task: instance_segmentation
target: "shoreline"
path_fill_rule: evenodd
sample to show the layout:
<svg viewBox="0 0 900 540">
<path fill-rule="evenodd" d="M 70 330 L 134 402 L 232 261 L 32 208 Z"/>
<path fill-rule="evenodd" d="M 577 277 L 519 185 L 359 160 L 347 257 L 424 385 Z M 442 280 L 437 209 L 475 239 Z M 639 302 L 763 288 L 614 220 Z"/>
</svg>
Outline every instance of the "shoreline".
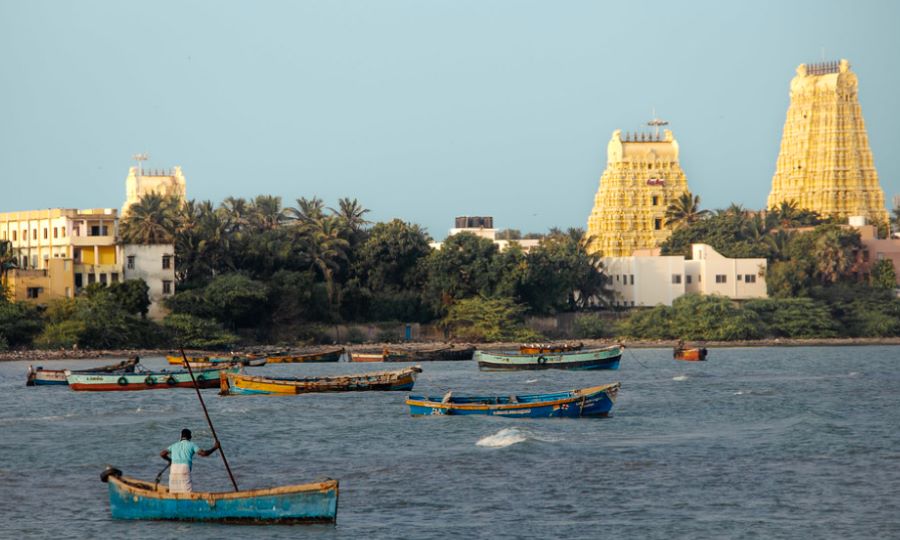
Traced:
<svg viewBox="0 0 900 540">
<path fill-rule="evenodd" d="M 42 361 L 128 358 L 133 356 L 148 357 L 158 357 L 180 353 L 171 349 L 49 350 L 30 349 L 0 352 L 0 362 L 27 361 L 38 362 Z M 900 337 L 884 337 L 882 338 L 813 338 L 809 339 L 779 338 L 756 340 L 688 342 L 689 346 L 700 346 L 708 348 L 740 348 L 824 346 L 900 346 Z M 197 356 L 226 356 L 252 352 L 262 354 L 271 354 L 288 349 L 318 350 L 341 346 L 350 351 L 370 351 L 385 348 L 428 349 L 447 344 L 444 342 L 412 342 L 408 343 L 382 343 L 319 345 L 304 347 L 290 347 L 258 346 L 236 351 L 216 351 L 186 350 L 185 354 Z M 568 343 L 583 343 L 585 347 L 599 347 L 617 343 L 621 343 L 627 348 L 639 349 L 672 348 L 676 345 L 676 340 L 647 340 L 587 339 L 564 341 Z M 492 342 L 473 345 L 482 350 L 508 350 L 517 348 L 520 344 L 516 342 Z"/>
</svg>

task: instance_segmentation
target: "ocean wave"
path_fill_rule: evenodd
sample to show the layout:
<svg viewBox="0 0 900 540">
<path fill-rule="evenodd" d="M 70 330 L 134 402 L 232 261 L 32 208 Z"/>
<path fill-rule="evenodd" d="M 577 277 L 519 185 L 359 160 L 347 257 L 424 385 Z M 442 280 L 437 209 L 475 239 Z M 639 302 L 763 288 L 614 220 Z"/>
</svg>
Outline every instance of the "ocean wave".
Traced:
<svg viewBox="0 0 900 540">
<path fill-rule="evenodd" d="M 532 384 L 538 382 L 538 379 L 529 379 L 524 382 L 527 384 Z"/>
<path fill-rule="evenodd" d="M 679 375 L 672 378 L 673 381 L 685 381 L 689 379 L 689 376 L 687 375 Z"/>
<path fill-rule="evenodd" d="M 500 448 L 526 441 L 528 438 L 526 434 L 515 428 L 505 428 L 492 435 L 487 436 L 480 439 L 475 443 L 478 446 L 493 448 Z"/>
</svg>

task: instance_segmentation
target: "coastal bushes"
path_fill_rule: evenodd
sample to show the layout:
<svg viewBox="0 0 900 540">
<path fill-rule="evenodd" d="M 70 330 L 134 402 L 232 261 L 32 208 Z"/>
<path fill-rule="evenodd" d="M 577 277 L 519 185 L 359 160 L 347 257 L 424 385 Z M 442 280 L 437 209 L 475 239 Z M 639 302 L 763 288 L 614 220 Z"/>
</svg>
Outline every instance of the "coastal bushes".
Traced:
<svg viewBox="0 0 900 540">
<path fill-rule="evenodd" d="M 496 298 L 474 297 L 459 301 L 448 308 L 447 314 L 440 322 L 440 326 L 444 328 L 448 338 L 472 342 L 509 341 L 532 341 L 540 339 L 540 335 L 526 328 L 523 323 L 525 310 L 524 306 L 516 304 L 507 298 Z"/>
</svg>

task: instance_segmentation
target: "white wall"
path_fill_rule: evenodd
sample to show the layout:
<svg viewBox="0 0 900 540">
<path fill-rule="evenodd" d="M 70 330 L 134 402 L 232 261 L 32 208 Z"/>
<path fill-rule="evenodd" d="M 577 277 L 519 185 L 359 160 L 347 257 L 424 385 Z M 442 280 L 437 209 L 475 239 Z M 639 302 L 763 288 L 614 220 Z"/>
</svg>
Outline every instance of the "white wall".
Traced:
<svg viewBox="0 0 900 540">
<path fill-rule="evenodd" d="M 164 298 L 174 294 L 175 280 L 174 266 L 175 268 L 174 246 L 170 244 L 144 245 L 127 244 L 123 246 L 124 255 L 122 263 L 124 279 L 143 279 L 148 285 L 151 304 L 149 308 L 148 316 L 153 319 L 160 320 L 169 312 L 161 303 Z M 169 269 L 163 268 L 163 260 L 165 256 L 169 256 Z M 165 282 L 169 283 L 169 292 L 164 292 Z M 129 262 L 133 256 L 134 267 L 129 269 Z"/>
</svg>

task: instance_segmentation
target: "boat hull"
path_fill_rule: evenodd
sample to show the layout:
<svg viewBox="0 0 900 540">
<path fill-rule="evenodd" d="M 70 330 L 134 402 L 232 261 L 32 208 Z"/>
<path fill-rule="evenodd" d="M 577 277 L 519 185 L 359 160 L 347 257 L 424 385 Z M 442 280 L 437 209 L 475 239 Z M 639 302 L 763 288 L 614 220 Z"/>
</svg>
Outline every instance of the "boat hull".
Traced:
<svg viewBox="0 0 900 540">
<path fill-rule="evenodd" d="M 226 374 L 221 380 L 221 395 L 250 395 L 273 394 L 284 395 L 310 393 L 366 391 L 401 391 L 412 390 L 416 376 L 422 370 L 416 366 L 395 371 L 377 372 L 365 374 L 341 376 L 301 378 L 289 379 L 277 379 L 248 375 L 240 373 Z"/>
<path fill-rule="evenodd" d="M 125 477 L 109 476 L 108 485 L 111 515 L 114 519 L 133 520 L 169 520 L 261 524 L 332 523 L 336 521 L 338 501 L 338 481 L 330 480 L 314 483 L 258 490 L 218 493 L 205 493 L 201 492 L 170 494 L 164 485 L 154 489 L 154 485 Z"/>
<path fill-rule="evenodd" d="M 708 353 L 707 348 L 694 348 L 690 349 L 674 349 L 673 356 L 676 360 L 691 361 L 705 361 Z"/>
<path fill-rule="evenodd" d="M 134 358 L 111 365 L 88 369 L 78 370 L 57 370 L 45 369 L 40 366 L 36 368 L 32 366 L 28 366 L 26 386 L 63 385 L 68 385 L 67 377 L 71 373 L 97 373 L 114 374 L 133 373 L 138 363 L 139 359 L 135 356 Z"/>
<path fill-rule="evenodd" d="M 384 356 L 384 362 L 407 362 L 430 361 L 457 361 L 472 360 L 476 347 L 456 348 L 451 346 L 438 349 L 416 351 L 404 350 L 387 350 Z"/>
<path fill-rule="evenodd" d="M 194 388 L 194 383 L 188 371 L 167 372 L 151 372 L 127 374 L 70 373 L 67 380 L 71 389 L 77 391 L 123 391 L 160 390 L 176 388 Z M 228 370 L 216 369 L 198 371 L 194 373 L 197 384 L 200 388 L 218 388 L 220 384 L 219 379 L 221 373 Z M 236 372 L 239 368 L 235 367 L 227 369 Z"/>
<path fill-rule="evenodd" d="M 26 385 L 31 386 L 60 385 L 68 385 L 65 370 L 46 370 L 39 368 L 36 370 L 29 373 Z"/>
<path fill-rule="evenodd" d="M 543 394 L 515 396 L 515 401 L 505 396 L 456 398 L 450 401 L 444 401 L 439 397 L 409 396 L 406 401 L 412 416 L 449 415 L 475 415 L 498 416 L 513 418 L 561 418 L 604 417 L 609 415 L 617 396 L 620 383 L 607 385 L 554 394 Z"/>
<path fill-rule="evenodd" d="M 478 362 L 479 369 L 486 371 L 529 370 L 560 369 L 581 370 L 618 369 L 622 352 L 620 347 L 610 347 L 602 349 L 558 353 L 552 354 L 547 353 L 534 355 L 526 354 L 514 354 L 490 353 L 483 351 L 476 351 L 475 358 Z"/>
<path fill-rule="evenodd" d="M 384 362 L 386 358 L 386 354 L 382 353 L 365 353 L 353 352 L 349 354 L 349 362 Z"/>
<path fill-rule="evenodd" d="M 271 356 L 267 357 L 269 363 L 315 363 L 338 362 L 345 351 L 344 347 L 336 350 L 297 355 L 289 355 Z"/>
</svg>

